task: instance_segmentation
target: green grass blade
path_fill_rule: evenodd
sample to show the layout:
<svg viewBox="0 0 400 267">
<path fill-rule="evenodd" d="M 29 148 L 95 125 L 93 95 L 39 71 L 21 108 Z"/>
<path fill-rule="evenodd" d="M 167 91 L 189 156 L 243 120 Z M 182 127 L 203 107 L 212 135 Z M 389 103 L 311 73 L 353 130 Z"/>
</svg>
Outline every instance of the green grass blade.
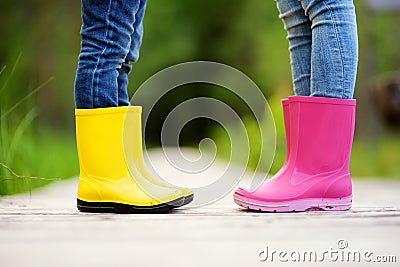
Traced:
<svg viewBox="0 0 400 267">
<path fill-rule="evenodd" d="M 0 76 L 6 68 L 6 66 L 2 66 L 4 67 L 0 70 Z"/>
<path fill-rule="evenodd" d="M 16 154 L 18 149 L 23 149 L 20 144 L 21 139 L 23 135 L 27 130 L 30 125 L 37 115 L 38 113 L 35 108 L 32 108 L 24 117 L 18 125 L 18 126 L 14 133 L 13 132 L 13 137 L 9 147 L 8 158 L 6 158 L 6 162 L 7 162 L 13 159 L 13 158 Z"/>
<path fill-rule="evenodd" d="M 8 76 L 0 90 L 0 95 L 2 92 L 6 87 L 11 78 L 15 72 L 16 69 L 18 65 L 22 55 L 22 53 L 20 53 L 17 58 L 13 67 L 9 76 Z M 1 74 L 5 68 L 5 65 L 0 73 Z"/>
<path fill-rule="evenodd" d="M 7 111 L 2 114 L 0 119 L 2 119 L 7 116 L 7 115 L 13 111 L 26 100 L 30 98 L 33 95 L 42 89 L 54 79 L 54 77 L 52 76 L 46 81 L 37 87 L 29 93 L 19 101 Z"/>
<path fill-rule="evenodd" d="M 9 140 L 10 138 L 8 130 L 8 122 L 6 118 L 1 118 L 0 121 L 0 136 L 1 140 L 0 155 L 0 160 L 5 160 L 3 159 L 8 158 L 8 154 Z M 2 109 L 0 107 L 0 114 L 2 113 Z M 1 170 L 0 172 L 1 174 Z"/>
</svg>

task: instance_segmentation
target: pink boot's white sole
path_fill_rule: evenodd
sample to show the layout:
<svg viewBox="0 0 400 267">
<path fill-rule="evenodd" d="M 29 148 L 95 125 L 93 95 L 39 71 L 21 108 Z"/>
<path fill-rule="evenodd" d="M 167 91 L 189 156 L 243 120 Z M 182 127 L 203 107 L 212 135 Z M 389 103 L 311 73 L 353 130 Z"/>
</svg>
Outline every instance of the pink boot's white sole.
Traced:
<svg viewBox="0 0 400 267">
<path fill-rule="evenodd" d="M 278 202 L 268 202 L 245 198 L 238 193 L 234 193 L 234 202 L 243 208 L 257 211 L 270 212 L 293 212 L 316 211 L 342 211 L 349 210 L 352 205 L 352 196 L 347 197 L 343 198 L 333 199 L 303 199 L 290 201 Z"/>
</svg>

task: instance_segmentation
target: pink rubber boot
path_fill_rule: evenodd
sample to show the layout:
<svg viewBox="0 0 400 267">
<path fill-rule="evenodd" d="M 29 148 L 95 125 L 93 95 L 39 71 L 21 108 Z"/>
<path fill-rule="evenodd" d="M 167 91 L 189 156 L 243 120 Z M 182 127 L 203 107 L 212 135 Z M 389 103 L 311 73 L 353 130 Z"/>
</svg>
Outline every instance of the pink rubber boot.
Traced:
<svg viewBox="0 0 400 267">
<path fill-rule="evenodd" d="M 273 177 L 264 183 L 253 192 L 240 188 L 234 193 L 234 201 L 240 206 L 254 210 L 273 212 L 284 212 L 314 210 L 347 210 L 351 208 L 352 196 L 352 187 L 349 170 L 349 161 L 354 131 L 356 100 L 315 97 L 294 96 L 289 98 L 290 120 L 289 126 L 288 159 L 283 168 Z"/>
<path fill-rule="evenodd" d="M 286 146 L 286 158 L 284 163 L 280 170 L 274 175 L 276 176 L 280 176 L 285 170 L 286 169 L 289 158 L 290 152 L 290 111 L 289 100 L 287 99 L 283 99 L 281 102 L 283 110 L 284 124 L 285 128 Z"/>
<path fill-rule="evenodd" d="M 284 163 L 282 167 L 281 166 L 281 170 L 285 169 L 289 158 L 290 150 L 290 112 L 289 101 L 288 99 L 284 99 L 280 102 L 282 103 L 283 112 L 284 122 L 286 137 L 286 158 Z"/>
</svg>

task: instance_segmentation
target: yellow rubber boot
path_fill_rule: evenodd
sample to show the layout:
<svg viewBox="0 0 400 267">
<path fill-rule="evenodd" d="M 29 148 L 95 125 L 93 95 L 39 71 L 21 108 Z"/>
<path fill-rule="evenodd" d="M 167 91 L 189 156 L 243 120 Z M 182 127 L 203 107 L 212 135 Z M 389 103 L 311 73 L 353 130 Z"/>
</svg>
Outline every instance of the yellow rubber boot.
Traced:
<svg viewBox="0 0 400 267">
<path fill-rule="evenodd" d="M 142 133 L 141 116 L 141 112 L 134 112 L 127 114 L 125 122 L 132 126 L 130 127 L 125 127 L 124 140 L 126 140 L 126 143 L 132 143 L 134 147 L 133 160 L 138 172 L 149 181 L 159 186 L 178 189 L 182 191 L 184 196 L 184 205 L 189 204 L 193 200 L 194 196 L 192 189 L 177 187 L 172 185 L 154 175 L 151 174 L 148 170 L 145 163 L 142 151 Z"/>
<path fill-rule="evenodd" d="M 181 190 L 184 197 L 184 201 L 182 206 L 188 204 L 192 202 L 194 198 L 194 194 L 192 190 L 188 188 L 176 187 L 173 185 L 167 183 L 153 175 L 147 170 L 144 160 L 140 161 L 138 161 L 138 165 L 137 163 L 138 168 L 144 177 L 146 177 L 148 180 L 157 185 L 169 188 L 175 188 Z"/>
<path fill-rule="evenodd" d="M 143 152 L 135 147 L 136 143 L 135 138 L 127 138 L 128 135 L 135 137 L 137 123 L 126 123 L 132 122 L 131 118 L 140 117 L 142 107 L 136 106 L 117 107 L 94 109 L 79 109 L 75 110 L 77 144 L 80 168 L 80 174 L 78 188 L 78 210 L 85 212 L 145 213 L 167 212 L 172 209 L 183 205 L 185 199 L 180 189 L 164 187 L 153 183 L 144 177 L 138 170 L 137 161 L 137 154 Z"/>
</svg>

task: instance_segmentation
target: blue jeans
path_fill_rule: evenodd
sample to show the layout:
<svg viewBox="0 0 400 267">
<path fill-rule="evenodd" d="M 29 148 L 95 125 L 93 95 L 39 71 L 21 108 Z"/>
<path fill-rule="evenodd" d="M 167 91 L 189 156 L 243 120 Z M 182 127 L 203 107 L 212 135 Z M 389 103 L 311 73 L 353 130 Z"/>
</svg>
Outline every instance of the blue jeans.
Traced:
<svg viewBox="0 0 400 267">
<path fill-rule="evenodd" d="M 127 91 L 128 79 L 128 75 L 132 68 L 131 63 L 137 61 L 139 56 L 139 49 L 142 41 L 143 31 L 143 25 L 142 23 L 145 11 L 146 0 L 82 0 L 82 9 L 81 48 L 75 82 L 75 98 L 76 108 L 99 108 L 121 106 L 125 106 L 130 104 Z"/>
<path fill-rule="evenodd" d="M 290 55 L 294 90 L 296 95 L 307 96 L 314 96 L 349 99 L 353 97 L 356 77 L 358 57 L 358 49 L 357 30 L 355 8 L 352 0 L 276 0 L 281 18 L 288 33 L 287 38 L 289 42 Z"/>
</svg>

